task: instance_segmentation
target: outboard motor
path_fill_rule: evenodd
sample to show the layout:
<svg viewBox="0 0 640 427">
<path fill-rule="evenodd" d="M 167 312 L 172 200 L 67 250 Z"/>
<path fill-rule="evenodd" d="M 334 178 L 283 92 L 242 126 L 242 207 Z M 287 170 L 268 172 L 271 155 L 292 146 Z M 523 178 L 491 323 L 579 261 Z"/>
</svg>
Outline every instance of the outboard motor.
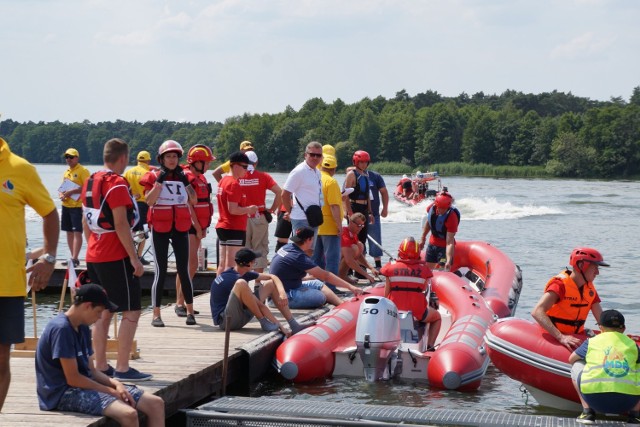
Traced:
<svg viewBox="0 0 640 427">
<path fill-rule="evenodd" d="M 371 382 L 389 379 L 390 375 L 390 364 L 397 357 L 396 352 L 401 343 L 400 327 L 397 306 L 390 300 L 384 297 L 368 296 L 361 304 L 357 322 L 355 339 L 358 353 L 363 363 L 365 379 Z"/>
</svg>

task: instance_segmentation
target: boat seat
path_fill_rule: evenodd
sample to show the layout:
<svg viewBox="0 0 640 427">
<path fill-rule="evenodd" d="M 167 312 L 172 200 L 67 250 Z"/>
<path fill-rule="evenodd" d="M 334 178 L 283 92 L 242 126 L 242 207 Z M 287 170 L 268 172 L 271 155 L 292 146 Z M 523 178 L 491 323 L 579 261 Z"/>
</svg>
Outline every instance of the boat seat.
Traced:
<svg viewBox="0 0 640 427">
<path fill-rule="evenodd" d="M 418 334 L 414 327 L 413 316 L 412 311 L 398 311 L 398 316 L 402 341 L 406 343 L 418 343 Z"/>
</svg>

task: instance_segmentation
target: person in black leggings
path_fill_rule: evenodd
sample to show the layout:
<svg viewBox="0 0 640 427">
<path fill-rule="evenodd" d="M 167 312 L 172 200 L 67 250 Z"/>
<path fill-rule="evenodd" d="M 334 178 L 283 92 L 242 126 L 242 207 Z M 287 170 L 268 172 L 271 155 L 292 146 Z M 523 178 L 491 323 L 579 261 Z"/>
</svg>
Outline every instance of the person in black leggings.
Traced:
<svg viewBox="0 0 640 427">
<path fill-rule="evenodd" d="M 193 304 L 193 287 L 189 271 L 189 230 L 192 224 L 191 207 L 196 201 L 196 194 L 179 163 L 184 151 L 179 143 L 169 139 L 160 146 L 158 154 L 158 161 L 162 167 L 158 170 L 148 172 L 140 181 L 146 191 L 146 200 L 150 207 L 148 220 L 152 233 L 154 252 L 155 275 L 152 287 L 153 318 L 152 325 L 156 327 L 165 327 L 160 315 L 160 309 L 165 280 L 167 275 L 169 242 L 173 246 L 176 263 L 177 273 L 180 279 L 187 312 L 186 325 L 196 325 Z"/>
</svg>

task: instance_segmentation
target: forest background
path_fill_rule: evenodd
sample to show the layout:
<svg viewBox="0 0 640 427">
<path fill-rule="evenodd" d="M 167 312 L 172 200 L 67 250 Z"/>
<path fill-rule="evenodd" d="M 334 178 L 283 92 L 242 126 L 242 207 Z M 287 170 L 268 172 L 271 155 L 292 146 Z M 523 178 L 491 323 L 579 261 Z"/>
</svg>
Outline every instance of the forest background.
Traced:
<svg viewBox="0 0 640 427">
<path fill-rule="evenodd" d="M 335 146 L 340 168 L 350 166 L 353 151 L 364 150 L 370 153 L 376 171 L 387 174 L 436 170 L 442 175 L 465 175 L 511 177 L 555 177 L 637 179 L 640 175 L 640 86 L 634 88 L 628 102 L 619 97 L 604 101 L 596 101 L 559 92 L 530 94 L 509 90 L 499 95 L 486 95 L 480 92 L 470 96 L 464 93 L 450 99 L 430 90 L 412 97 L 403 89 L 390 99 L 380 96 L 346 105 L 340 98 L 329 104 L 319 98 L 310 99 L 297 111 L 290 107 L 277 114 L 246 114 L 229 118 L 223 123 L 213 121 L 194 123 L 161 120 L 142 123 L 122 121 L 93 123 L 31 122 L 21 123 L 11 120 L 0 122 L 0 135 L 8 141 L 12 151 L 34 163 L 62 163 L 62 155 L 67 148 L 74 147 L 80 152 L 81 163 L 102 164 L 102 150 L 105 141 L 113 137 L 123 138 L 129 143 L 133 155 L 141 150 L 150 151 L 153 158 L 163 140 L 174 139 L 187 149 L 196 144 L 210 145 L 219 161 L 224 161 L 245 139 L 254 142 L 262 171 L 290 171 L 300 160 L 306 144 L 313 140 Z"/>
</svg>

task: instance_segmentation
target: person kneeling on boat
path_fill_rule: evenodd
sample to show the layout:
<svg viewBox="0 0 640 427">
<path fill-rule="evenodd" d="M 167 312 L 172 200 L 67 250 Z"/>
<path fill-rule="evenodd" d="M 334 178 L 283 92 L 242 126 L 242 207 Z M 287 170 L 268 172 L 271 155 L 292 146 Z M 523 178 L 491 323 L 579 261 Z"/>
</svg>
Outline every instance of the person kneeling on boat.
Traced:
<svg viewBox="0 0 640 427">
<path fill-rule="evenodd" d="M 291 335 L 273 315 L 270 310 L 264 303 L 267 298 L 271 298 L 278 309 L 284 316 L 294 334 L 311 325 L 307 324 L 299 324 L 293 316 L 288 306 L 288 299 L 281 281 L 277 276 L 253 271 L 254 261 L 262 255 L 244 247 L 235 254 L 235 266 L 229 268 L 218 275 L 211 285 L 210 300 L 211 311 L 214 324 L 225 330 L 228 318 L 230 331 L 240 329 L 256 316 L 263 331 L 271 332 L 279 329 L 286 336 Z M 264 281 L 252 291 L 249 286 L 249 282 L 256 279 Z"/>
<path fill-rule="evenodd" d="M 621 414 L 629 412 L 628 424 L 640 424 L 640 387 L 638 386 L 640 378 L 640 348 L 637 343 L 624 334 L 625 328 L 625 317 L 616 310 L 607 310 L 601 313 L 599 325 L 602 333 L 583 342 L 581 346 L 570 355 L 569 362 L 573 363 L 572 378 L 576 384 L 583 407 L 583 411 L 576 421 L 585 424 L 593 424 L 595 420 L 595 412 Z"/>
<path fill-rule="evenodd" d="M 608 263 L 604 262 L 603 257 L 598 251 L 592 248 L 578 247 L 572 251 L 569 262 L 573 270 L 565 270 L 549 280 L 545 287 L 544 293 L 534 308 L 531 313 L 538 324 L 569 350 L 572 350 L 580 345 L 583 340 L 572 334 L 585 334 L 584 324 L 590 310 L 598 324 L 602 312 L 601 301 L 593 282 L 598 274 L 600 266 L 609 267 Z"/>
<path fill-rule="evenodd" d="M 343 302 L 325 283 L 330 283 L 335 286 L 346 289 L 357 295 L 361 295 L 363 291 L 359 288 L 345 281 L 334 274 L 319 267 L 305 252 L 309 250 L 313 244 L 314 232 L 312 228 L 304 226 L 296 229 L 290 240 L 294 243 L 289 243 L 278 250 L 272 260 L 270 266 L 270 272 L 281 279 L 288 297 L 289 307 L 294 309 L 317 308 L 328 302 L 336 306 Z M 303 280 L 307 275 L 311 275 L 311 280 Z"/>
<path fill-rule="evenodd" d="M 426 351 L 435 351 L 434 345 L 441 327 L 441 317 L 435 299 L 431 300 L 430 279 L 433 275 L 431 270 L 420 258 L 419 246 L 413 237 L 407 237 L 401 243 L 398 250 L 398 260 L 392 261 L 382 267 L 381 272 L 386 277 L 385 296 L 395 303 L 399 310 L 411 311 L 417 327 L 419 342 L 424 344 L 426 326 L 429 326 L 428 334 L 426 338 Z"/>
<path fill-rule="evenodd" d="M 106 416 L 114 419 L 122 426 L 138 426 L 138 410 L 146 414 L 148 426 L 165 426 L 165 406 L 162 398 L 146 392 L 132 385 L 126 385 L 114 378 L 109 377 L 96 368 L 93 352 L 90 326 L 102 317 L 102 312 L 106 310 L 115 311 L 118 307 L 109 300 L 106 291 L 98 284 L 86 284 L 77 289 L 73 305 L 64 313 L 59 314 L 47 324 L 38 342 L 35 359 L 35 364 L 39 405 L 41 410 L 50 410 L 76 412 L 97 416 Z"/>
</svg>

